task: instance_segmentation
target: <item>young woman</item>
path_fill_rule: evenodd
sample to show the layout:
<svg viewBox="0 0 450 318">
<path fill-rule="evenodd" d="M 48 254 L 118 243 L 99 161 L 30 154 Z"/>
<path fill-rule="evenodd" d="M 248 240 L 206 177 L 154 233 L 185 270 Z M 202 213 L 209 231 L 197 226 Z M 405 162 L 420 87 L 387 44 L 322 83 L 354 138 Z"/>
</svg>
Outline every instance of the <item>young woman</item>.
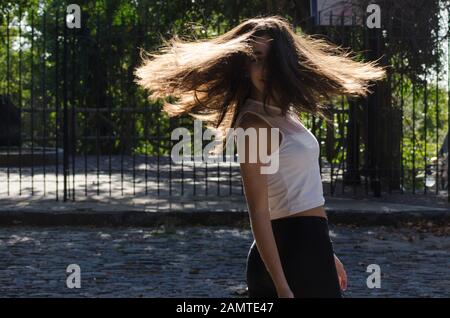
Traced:
<svg viewBox="0 0 450 318">
<path fill-rule="evenodd" d="M 139 84 L 150 90 L 150 97 L 156 98 L 174 95 L 179 101 L 171 103 L 166 100 L 162 109 L 172 117 L 187 113 L 198 119 L 206 120 L 221 136 L 229 136 L 225 133 L 230 127 L 256 130 L 256 161 L 247 160 L 246 154 L 254 150 L 250 145 L 255 140 L 238 145 L 245 151 L 240 159 L 240 167 L 253 235 L 255 239 L 248 253 L 246 271 L 249 297 L 341 297 L 341 290 L 346 289 L 347 279 L 343 265 L 334 254 L 329 235 L 319 168 L 319 145 L 313 134 L 300 122 L 298 114 L 304 111 L 330 121 L 319 102 L 334 95 L 365 96 L 369 91 L 370 82 L 384 78 L 384 70 L 372 62 L 357 62 L 351 58 L 350 53 L 323 40 L 309 36 L 296 34 L 289 23 L 279 15 L 248 19 L 224 34 L 208 40 L 183 40 L 176 36 L 165 43 L 159 51 L 144 57 L 143 64 L 135 70 Z M 260 171 L 267 163 L 263 162 L 260 147 L 270 155 L 277 155 L 278 168 L 275 173 L 267 174 Z M 276 128 L 279 143 L 272 147 L 271 133 L 262 134 L 262 130 Z M 222 144 L 215 152 L 224 149 Z"/>
</svg>

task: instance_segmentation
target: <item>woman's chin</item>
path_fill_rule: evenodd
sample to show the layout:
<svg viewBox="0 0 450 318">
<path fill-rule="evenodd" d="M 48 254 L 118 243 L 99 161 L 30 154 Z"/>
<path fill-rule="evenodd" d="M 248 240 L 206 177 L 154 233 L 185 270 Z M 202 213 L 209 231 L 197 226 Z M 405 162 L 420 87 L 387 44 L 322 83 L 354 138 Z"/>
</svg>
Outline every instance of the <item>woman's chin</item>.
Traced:
<svg viewBox="0 0 450 318">
<path fill-rule="evenodd" d="M 258 95 L 262 95 L 264 92 L 264 85 L 256 84 L 253 81 L 252 86 L 253 86 L 252 88 Z"/>
<path fill-rule="evenodd" d="M 260 85 L 256 86 L 256 88 L 258 92 L 258 93 L 263 94 L 264 92 L 264 85 Z"/>
</svg>

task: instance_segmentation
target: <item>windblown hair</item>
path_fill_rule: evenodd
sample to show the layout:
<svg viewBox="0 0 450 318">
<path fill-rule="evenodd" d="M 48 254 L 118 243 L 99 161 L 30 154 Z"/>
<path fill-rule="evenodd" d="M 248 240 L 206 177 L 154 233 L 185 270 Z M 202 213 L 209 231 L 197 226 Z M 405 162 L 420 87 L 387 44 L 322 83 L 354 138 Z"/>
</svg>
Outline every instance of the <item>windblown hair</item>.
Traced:
<svg viewBox="0 0 450 318">
<path fill-rule="evenodd" d="M 353 59 L 353 53 L 319 38 L 303 34 L 296 34 L 288 21 L 279 16 L 268 16 L 248 19 L 224 34 L 211 39 L 190 41 L 181 39 L 176 35 L 168 41 L 164 40 L 160 49 L 153 53 L 142 52 L 143 63 L 135 71 L 138 84 L 149 90 L 149 98 L 163 98 L 169 95 L 179 98 L 177 102 L 171 103 L 164 100 L 163 110 L 171 117 L 186 114 L 207 122 L 209 128 L 217 129 L 223 140 L 227 128 L 232 127 L 241 106 L 250 93 L 251 81 L 245 74 L 246 62 L 256 57 L 252 49 L 251 42 L 264 35 L 271 37 L 271 43 L 266 60 L 266 77 L 264 97 L 264 106 L 270 96 L 276 106 L 280 107 L 284 116 L 291 105 L 298 112 L 307 112 L 330 121 L 329 116 L 320 102 L 338 94 L 344 94 L 350 96 L 364 96 L 370 93 L 370 82 L 382 79 L 385 75 L 385 70 L 374 62 L 358 62 Z"/>
</svg>

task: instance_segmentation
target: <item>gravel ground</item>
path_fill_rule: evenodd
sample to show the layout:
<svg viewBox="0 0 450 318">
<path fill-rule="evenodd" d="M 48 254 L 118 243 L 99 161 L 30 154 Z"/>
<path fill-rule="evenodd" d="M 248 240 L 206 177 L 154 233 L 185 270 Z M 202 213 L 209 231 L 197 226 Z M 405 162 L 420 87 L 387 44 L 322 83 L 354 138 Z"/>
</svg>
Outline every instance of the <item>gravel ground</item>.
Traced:
<svg viewBox="0 0 450 318">
<path fill-rule="evenodd" d="M 157 228 L 110 228 L 68 227 L 48 228 L 6 227 L 0 229 L 0 297 L 246 297 L 245 264 L 248 250 L 253 240 L 251 231 L 247 229 L 221 227 Z M 417 227 L 364 227 L 337 225 L 330 225 L 330 234 L 334 242 L 335 251 L 345 265 L 349 282 L 344 297 L 450 297 L 450 238 L 447 227 L 433 227 L 431 223 Z M 381 271 L 381 288 L 368 289 L 366 281 L 370 273 L 366 272 L 368 264 L 379 264 Z M 78 264 L 81 271 L 81 288 L 68 288 L 65 281 L 69 275 L 66 271 L 69 264 Z"/>
</svg>

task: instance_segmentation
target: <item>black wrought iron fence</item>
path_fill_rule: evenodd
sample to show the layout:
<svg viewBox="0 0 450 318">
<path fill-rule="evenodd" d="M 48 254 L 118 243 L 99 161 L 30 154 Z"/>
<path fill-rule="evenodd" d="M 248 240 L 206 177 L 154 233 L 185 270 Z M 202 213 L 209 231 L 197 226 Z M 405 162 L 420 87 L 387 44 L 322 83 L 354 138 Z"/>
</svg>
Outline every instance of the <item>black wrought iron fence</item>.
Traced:
<svg viewBox="0 0 450 318">
<path fill-rule="evenodd" d="M 107 12 L 84 12 L 81 28 L 67 29 L 65 12 L 58 8 L 45 10 L 5 12 L 0 27 L 2 45 L 0 52 L 0 197 L 23 196 L 39 196 L 67 200 L 104 196 L 113 197 L 152 195 L 164 196 L 243 195 L 238 163 L 173 163 L 170 157 L 173 144 L 170 135 L 174 127 L 184 126 L 192 130 L 194 121 L 187 117 L 173 119 L 161 114 L 161 103 L 149 103 L 134 82 L 133 70 L 139 62 L 139 48 L 153 49 L 159 44 L 159 34 L 163 32 L 157 12 L 152 16 L 108 16 Z M 321 143 L 321 171 L 326 194 L 349 193 L 364 195 L 379 195 L 383 191 L 448 193 L 448 134 L 449 94 L 444 75 L 448 75 L 448 63 L 436 59 L 436 69 L 428 77 L 412 76 L 406 71 L 414 61 L 407 62 L 389 50 L 396 37 L 406 40 L 411 36 L 400 31 L 397 35 L 384 34 L 382 29 L 369 29 L 364 25 L 317 26 L 304 22 L 304 32 L 324 35 L 331 41 L 353 49 L 366 59 L 379 59 L 391 67 L 386 82 L 377 85 L 369 98 L 354 100 L 343 97 L 330 101 L 330 110 L 335 116 L 334 126 L 327 125 L 319 119 L 309 116 L 302 118 Z M 219 24 L 213 28 L 217 34 L 226 30 Z M 448 45 L 444 36 L 440 44 Z"/>
</svg>

